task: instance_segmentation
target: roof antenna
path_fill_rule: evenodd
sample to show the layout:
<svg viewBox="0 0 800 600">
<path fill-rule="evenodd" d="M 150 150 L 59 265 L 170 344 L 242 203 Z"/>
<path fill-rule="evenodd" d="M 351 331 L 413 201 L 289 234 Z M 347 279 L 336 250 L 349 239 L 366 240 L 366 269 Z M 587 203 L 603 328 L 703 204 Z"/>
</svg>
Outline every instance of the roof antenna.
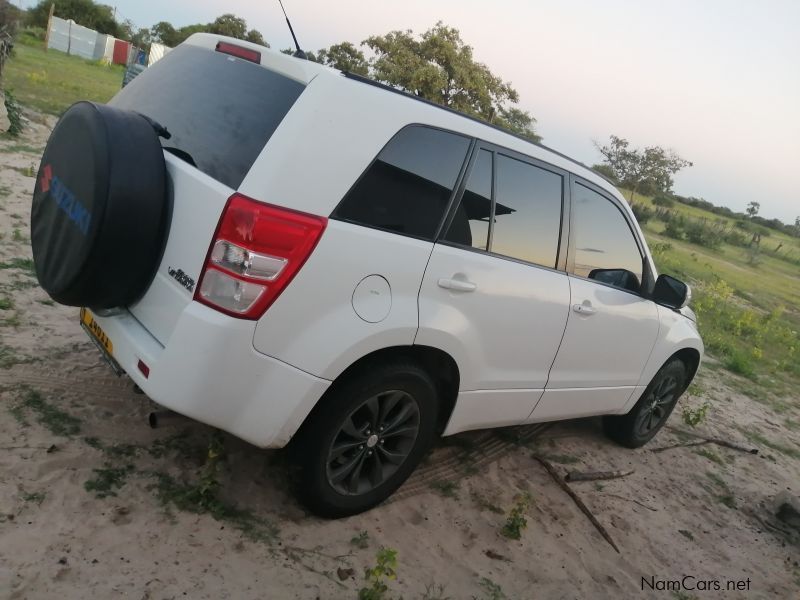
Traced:
<svg viewBox="0 0 800 600">
<path fill-rule="evenodd" d="M 296 50 L 293 54 L 293 56 L 302 59 L 307 59 L 307 55 L 300 47 L 287 14 L 282 4 L 282 0 L 278 0 L 285 17 L 288 26 L 296 47 Z"/>
</svg>

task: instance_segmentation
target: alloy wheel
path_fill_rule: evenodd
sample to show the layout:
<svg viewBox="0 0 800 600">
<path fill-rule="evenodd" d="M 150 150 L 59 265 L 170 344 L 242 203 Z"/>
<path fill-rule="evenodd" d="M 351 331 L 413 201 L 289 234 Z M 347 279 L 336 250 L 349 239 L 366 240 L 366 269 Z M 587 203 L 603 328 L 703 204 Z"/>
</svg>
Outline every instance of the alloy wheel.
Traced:
<svg viewBox="0 0 800 600">
<path fill-rule="evenodd" d="M 326 462 L 326 471 L 328 482 L 337 492 L 347 495 L 359 495 L 367 493 L 382 484 L 401 466 L 413 448 L 420 429 L 420 413 L 416 400 L 406 391 L 390 390 L 371 396 L 346 417 L 331 444 Z"/>
</svg>

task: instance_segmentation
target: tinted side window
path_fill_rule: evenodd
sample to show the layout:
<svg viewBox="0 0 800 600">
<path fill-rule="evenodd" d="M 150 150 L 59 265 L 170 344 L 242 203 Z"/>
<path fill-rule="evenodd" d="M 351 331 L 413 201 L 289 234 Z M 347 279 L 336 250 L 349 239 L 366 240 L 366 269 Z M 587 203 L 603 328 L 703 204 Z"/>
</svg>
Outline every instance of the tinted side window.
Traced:
<svg viewBox="0 0 800 600">
<path fill-rule="evenodd" d="M 449 228 L 444 238 L 448 241 L 482 250 L 488 250 L 488 236 L 492 199 L 492 153 L 486 150 L 481 150 L 473 166 L 467 182 L 463 196 Z"/>
<path fill-rule="evenodd" d="M 556 266 L 561 220 L 563 179 L 560 175 L 518 160 L 498 154 L 496 158 L 496 193 L 495 216 L 492 232 L 491 252 L 552 268 Z"/>
<path fill-rule="evenodd" d="M 573 197 L 573 229 L 575 240 L 575 274 L 634 291 L 638 291 L 642 281 L 643 259 L 629 225 L 621 212 L 612 202 L 601 195 L 577 183 Z M 621 274 L 607 271 L 625 270 L 635 275 L 635 281 Z"/>
<path fill-rule="evenodd" d="M 421 126 L 411 126 L 403 129 L 389 142 L 366 172 L 334 211 L 333 217 L 406 235 L 432 239 L 445 213 L 450 196 L 464 162 L 470 143 L 469 138 Z"/>
</svg>

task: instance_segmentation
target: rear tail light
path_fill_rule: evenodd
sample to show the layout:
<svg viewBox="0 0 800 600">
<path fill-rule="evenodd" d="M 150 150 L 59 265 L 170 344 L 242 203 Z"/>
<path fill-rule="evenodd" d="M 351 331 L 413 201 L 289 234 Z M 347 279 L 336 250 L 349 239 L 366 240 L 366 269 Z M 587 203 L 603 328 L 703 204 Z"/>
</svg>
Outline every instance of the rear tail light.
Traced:
<svg viewBox="0 0 800 600">
<path fill-rule="evenodd" d="M 278 297 L 297 273 L 315 248 L 327 224 L 327 219 L 265 204 L 236 193 L 229 199 L 211 244 L 195 295 L 196 300 L 231 316 L 248 319 L 258 319 Z"/>
</svg>

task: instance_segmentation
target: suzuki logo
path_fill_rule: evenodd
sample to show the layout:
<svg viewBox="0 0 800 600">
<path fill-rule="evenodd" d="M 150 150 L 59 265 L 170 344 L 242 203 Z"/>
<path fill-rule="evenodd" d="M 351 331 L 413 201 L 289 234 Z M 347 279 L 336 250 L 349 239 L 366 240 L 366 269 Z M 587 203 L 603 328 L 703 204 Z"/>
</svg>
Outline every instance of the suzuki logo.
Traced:
<svg viewBox="0 0 800 600">
<path fill-rule="evenodd" d="M 40 186 L 43 192 L 47 193 L 50 188 L 50 183 L 52 179 L 52 169 L 50 164 L 48 164 L 43 167 L 42 171 L 42 175 L 40 179 Z"/>
<path fill-rule="evenodd" d="M 49 195 L 60 209 L 67 217 L 71 221 L 76 225 L 83 235 L 87 235 L 90 227 L 92 215 L 84 205 L 64 183 L 58 177 L 53 175 L 51 164 L 46 164 L 42 169 L 42 175 L 39 181 L 42 192 Z"/>
</svg>

